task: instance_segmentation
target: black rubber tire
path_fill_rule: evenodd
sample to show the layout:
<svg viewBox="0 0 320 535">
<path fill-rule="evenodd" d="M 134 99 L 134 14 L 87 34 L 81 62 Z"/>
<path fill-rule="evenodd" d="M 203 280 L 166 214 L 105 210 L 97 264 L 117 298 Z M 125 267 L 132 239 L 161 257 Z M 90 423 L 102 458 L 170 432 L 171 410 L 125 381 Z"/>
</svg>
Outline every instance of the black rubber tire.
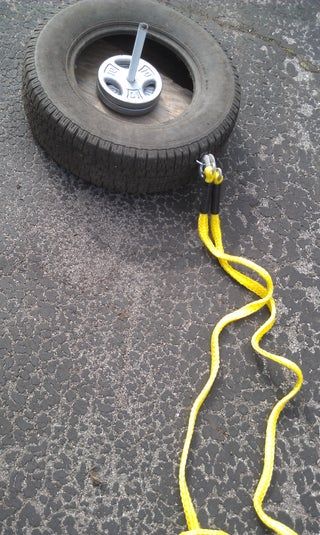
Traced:
<svg viewBox="0 0 320 535">
<path fill-rule="evenodd" d="M 35 138 L 54 160 L 79 177 L 115 192 L 144 193 L 165 191 L 184 186 L 195 177 L 195 161 L 203 152 L 214 152 L 227 138 L 235 125 L 240 103 L 240 89 L 236 73 L 230 61 L 216 40 L 197 24 L 170 8 L 147 0 L 83 0 L 60 11 L 44 26 L 36 30 L 27 47 L 23 79 L 23 96 L 26 113 Z M 147 22 L 150 26 L 153 37 L 172 50 L 185 62 L 193 79 L 194 93 L 192 101 L 185 113 L 162 125 L 137 125 L 129 118 L 107 117 L 96 108 L 85 103 L 78 93 L 73 79 L 72 62 L 79 48 L 110 31 L 134 30 L 140 21 Z"/>
</svg>

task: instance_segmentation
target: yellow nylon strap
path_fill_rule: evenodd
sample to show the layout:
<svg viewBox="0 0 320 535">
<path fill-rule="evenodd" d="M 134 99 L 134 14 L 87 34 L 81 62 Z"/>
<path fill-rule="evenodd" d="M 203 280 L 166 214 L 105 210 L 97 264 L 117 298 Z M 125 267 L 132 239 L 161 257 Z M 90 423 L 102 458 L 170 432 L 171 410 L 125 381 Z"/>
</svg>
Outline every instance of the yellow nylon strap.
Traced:
<svg viewBox="0 0 320 535">
<path fill-rule="evenodd" d="M 216 257 L 224 270 L 239 283 L 258 296 L 259 299 L 243 306 L 237 310 L 224 316 L 217 324 L 213 330 L 211 338 L 211 366 L 208 380 L 195 401 L 190 413 L 186 437 L 181 457 L 179 472 L 179 484 L 182 503 L 189 531 L 184 532 L 180 535 L 229 535 L 220 530 L 209 530 L 201 529 L 186 481 L 186 465 L 196 422 L 198 414 L 214 383 L 219 367 L 219 337 L 223 329 L 229 324 L 249 316 L 265 306 L 269 309 L 270 315 L 267 321 L 256 331 L 251 340 L 253 348 L 261 355 L 281 365 L 294 372 L 296 376 L 296 384 L 289 393 L 275 404 L 268 419 L 266 432 L 264 462 L 262 473 L 253 500 L 254 506 L 258 516 L 264 524 L 279 535 L 297 535 L 295 531 L 267 515 L 263 509 L 263 502 L 271 481 L 274 466 L 276 431 L 276 425 L 281 412 L 290 399 L 294 397 L 302 386 L 303 376 L 299 367 L 288 359 L 271 353 L 260 347 L 260 342 L 263 337 L 274 325 L 276 316 L 276 308 L 273 296 L 273 284 L 269 273 L 263 268 L 251 261 L 237 256 L 224 253 L 219 216 L 200 214 L 198 228 L 200 238 L 209 251 Z M 248 268 L 258 274 L 265 281 L 265 286 L 256 281 L 235 268 L 231 264 Z M 205 175 L 208 179 L 210 173 L 205 171 Z"/>
<path fill-rule="evenodd" d="M 182 532 L 181 535 L 229 535 L 225 532 L 220 530 L 199 529 L 195 529 L 197 530 L 186 531 L 188 532 Z"/>
</svg>

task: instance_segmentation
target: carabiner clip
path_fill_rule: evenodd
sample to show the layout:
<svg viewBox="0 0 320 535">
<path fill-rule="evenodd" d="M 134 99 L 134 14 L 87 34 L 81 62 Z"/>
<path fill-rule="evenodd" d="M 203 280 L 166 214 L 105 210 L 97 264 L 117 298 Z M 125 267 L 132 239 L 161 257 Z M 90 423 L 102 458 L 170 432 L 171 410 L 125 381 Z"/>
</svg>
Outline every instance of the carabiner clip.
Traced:
<svg viewBox="0 0 320 535">
<path fill-rule="evenodd" d="M 217 169 L 216 165 L 216 161 L 213 155 L 210 153 L 211 154 L 206 154 L 202 155 L 200 160 L 196 160 L 197 165 L 198 163 L 199 169 L 199 175 L 200 179 L 205 179 L 204 171 L 206 167 L 212 167 L 213 170 Z"/>
</svg>

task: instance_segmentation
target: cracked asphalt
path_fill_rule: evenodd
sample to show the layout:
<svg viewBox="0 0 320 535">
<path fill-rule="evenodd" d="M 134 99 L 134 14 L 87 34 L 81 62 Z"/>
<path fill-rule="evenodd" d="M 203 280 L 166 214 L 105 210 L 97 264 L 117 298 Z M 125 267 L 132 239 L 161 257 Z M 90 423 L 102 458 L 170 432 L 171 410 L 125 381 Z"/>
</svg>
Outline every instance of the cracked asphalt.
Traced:
<svg viewBox="0 0 320 535">
<path fill-rule="evenodd" d="M 0 533 L 4 535 L 179 534 L 185 527 L 178 491 L 177 469 L 190 406 L 208 374 L 210 331 L 218 318 L 249 300 L 247 293 L 231 281 L 202 249 L 197 236 L 198 184 L 184 192 L 140 198 L 116 196 L 85 184 L 55 165 L 35 143 L 28 128 L 21 101 L 21 68 L 25 46 L 31 31 L 65 1 L 54 0 L 0 0 L 1 48 L 0 89 L 1 213 L 1 382 Z M 247 256 L 265 266 L 275 277 L 279 322 L 264 344 L 302 365 L 305 378 L 303 391 L 285 410 L 279 425 L 275 473 L 266 503 L 267 510 L 302 535 L 319 535 L 317 500 L 319 496 L 317 433 L 319 373 L 319 247 L 317 241 L 319 209 L 319 44 L 320 4 L 312 0 L 214 0 L 172 0 L 164 2 L 184 13 L 218 37 L 238 68 L 242 87 L 242 102 L 238 123 L 219 160 L 226 176 L 222 215 L 227 250 Z M 200 417 L 189 465 L 190 486 L 203 527 L 222 529 L 233 535 L 268 535 L 253 511 L 252 496 L 261 468 L 265 421 L 275 400 L 289 390 L 294 377 L 272 364 L 261 361 L 251 350 L 249 339 L 264 314 L 229 328 L 222 337 L 222 367 L 217 383 Z"/>
</svg>

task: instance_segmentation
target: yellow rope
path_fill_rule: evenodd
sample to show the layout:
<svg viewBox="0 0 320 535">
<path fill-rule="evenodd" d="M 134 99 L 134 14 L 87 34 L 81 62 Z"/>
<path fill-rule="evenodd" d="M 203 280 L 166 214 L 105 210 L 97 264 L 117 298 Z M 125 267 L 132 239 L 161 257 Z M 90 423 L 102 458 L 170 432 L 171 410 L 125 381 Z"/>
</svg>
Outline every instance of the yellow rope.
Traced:
<svg viewBox="0 0 320 535">
<path fill-rule="evenodd" d="M 201 529 L 186 481 L 186 465 L 198 414 L 214 383 L 219 367 L 219 337 L 223 329 L 229 324 L 249 316 L 266 306 L 269 310 L 270 315 L 266 322 L 256 331 L 251 340 L 253 348 L 261 355 L 293 371 L 296 376 L 296 384 L 289 393 L 276 403 L 271 412 L 267 422 L 263 470 L 253 499 L 254 507 L 258 516 L 263 523 L 279 535 L 298 535 L 295 531 L 269 516 L 263 509 L 263 502 L 271 481 L 274 465 L 277 421 L 284 407 L 298 392 L 302 386 L 303 378 L 301 369 L 287 358 L 273 354 L 260 347 L 260 342 L 266 333 L 273 327 L 276 317 L 276 308 L 273 296 L 273 283 L 270 275 L 266 270 L 253 262 L 244 258 L 224 253 L 219 215 L 199 214 L 198 228 L 200 239 L 207 248 L 218 260 L 222 268 L 235 280 L 259 297 L 259 299 L 243 306 L 237 310 L 224 316 L 217 324 L 213 330 L 211 338 L 211 365 L 209 377 L 205 385 L 195 401 L 191 410 L 186 437 L 181 457 L 179 472 L 179 484 L 182 503 L 187 523 L 188 530 L 180 535 L 228 535 L 225 531 Z M 223 178 L 217 171 L 207 167 L 204 172 L 206 182 L 218 185 L 222 182 Z M 231 264 L 248 268 L 258 274 L 265 281 L 265 286 L 256 281 L 235 268 Z"/>
</svg>

